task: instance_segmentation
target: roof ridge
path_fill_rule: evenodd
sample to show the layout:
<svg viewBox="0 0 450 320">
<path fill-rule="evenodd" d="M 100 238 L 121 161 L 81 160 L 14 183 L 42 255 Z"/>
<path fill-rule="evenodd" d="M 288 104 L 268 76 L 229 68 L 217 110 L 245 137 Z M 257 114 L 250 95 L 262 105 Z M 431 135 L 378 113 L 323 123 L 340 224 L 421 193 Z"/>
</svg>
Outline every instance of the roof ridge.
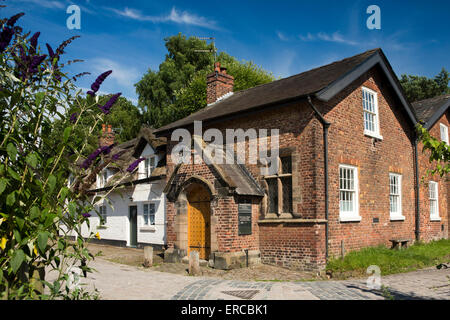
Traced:
<svg viewBox="0 0 450 320">
<path fill-rule="evenodd" d="M 450 93 L 446 93 L 448 94 L 444 94 L 437 96 L 433 97 L 420 100 L 415 101 L 410 104 L 416 104 L 421 103 L 435 99 L 437 100 L 439 99 L 450 98 Z"/>
<path fill-rule="evenodd" d="M 235 93 L 239 93 L 252 90 L 253 89 L 272 84 L 275 82 L 280 82 L 284 80 L 286 80 L 305 74 L 305 73 L 320 69 L 334 64 L 341 63 L 344 61 L 349 60 L 354 58 L 365 54 L 372 51 L 374 52 L 379 51 L 382 49 L 380 48 L 375 48 L 373 49 L 367 50 L 364 52 L 354 55 L 350 57 L 344 58 L 340 60 L 334 61 L 330 63 L 313 68 L 293 75 L 266 83 L 254 86 L 254 87 L 249 88 L 235 92 Z"/>
</svg>

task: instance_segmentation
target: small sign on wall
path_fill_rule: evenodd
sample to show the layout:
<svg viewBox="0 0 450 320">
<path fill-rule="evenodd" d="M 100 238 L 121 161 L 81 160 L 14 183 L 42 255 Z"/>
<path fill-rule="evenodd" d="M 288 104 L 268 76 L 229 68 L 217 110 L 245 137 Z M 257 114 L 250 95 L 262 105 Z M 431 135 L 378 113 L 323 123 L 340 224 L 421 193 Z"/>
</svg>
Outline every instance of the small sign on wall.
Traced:
<svg viewBox="0 0 450 320">
<path fill-rule="evenodd" d="M 250 201 L 248 200 L 243 200 L 245 201 L 241 201 L 238 205 L 238 234 L 241 235 L 248 235 L 252 234 L 252 206 Z"/>
</svg>

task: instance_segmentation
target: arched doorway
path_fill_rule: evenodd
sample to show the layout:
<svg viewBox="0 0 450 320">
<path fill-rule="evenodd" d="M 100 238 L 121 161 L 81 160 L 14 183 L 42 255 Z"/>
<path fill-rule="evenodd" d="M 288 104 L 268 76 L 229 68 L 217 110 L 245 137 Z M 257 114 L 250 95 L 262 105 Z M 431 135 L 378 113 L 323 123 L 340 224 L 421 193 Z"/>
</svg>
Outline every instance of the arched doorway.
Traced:
<svg viewBox="0 0 450 320">
<path fill-rule="evenodd" d="M 188 256 L 192 250 L 199 252 L 200 259 L 208 260 L 211 249 L 211 237 L 210 226 L 211 222 L 210 207 L 210 195 L 207 189 L 200 184 L 196 183 L 190 187 L 187 195 L 188 205 Z"/>
</svg>

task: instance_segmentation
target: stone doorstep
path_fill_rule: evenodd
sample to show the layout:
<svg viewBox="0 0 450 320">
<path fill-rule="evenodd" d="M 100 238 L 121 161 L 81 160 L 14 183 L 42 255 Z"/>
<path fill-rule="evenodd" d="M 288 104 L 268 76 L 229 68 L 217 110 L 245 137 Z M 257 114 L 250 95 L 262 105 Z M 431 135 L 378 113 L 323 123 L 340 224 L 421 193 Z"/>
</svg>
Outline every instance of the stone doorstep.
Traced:
<svg viewBox="0 0 450 320">
<path fill-rule="evenodd" d="M 208 261 L 201 259 L 199 259 L 199 265 L 203 267 L 208 265 Z M 186 256 L 182 258 L 181 261 L 184 264 L 188 264 L 189 266 L 189 258 L 190 257 Z"/>
</svg>

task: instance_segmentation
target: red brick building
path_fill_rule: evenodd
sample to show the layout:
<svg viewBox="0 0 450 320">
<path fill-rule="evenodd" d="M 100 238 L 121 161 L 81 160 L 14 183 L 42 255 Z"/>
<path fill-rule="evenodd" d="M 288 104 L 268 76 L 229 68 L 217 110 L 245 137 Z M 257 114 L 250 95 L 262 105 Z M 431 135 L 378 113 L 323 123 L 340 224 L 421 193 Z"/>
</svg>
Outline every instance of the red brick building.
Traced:
<svg viewBox="0 0 450 320">
<path fill-rule="evenodd" d="M 420 234 L 420 238 L 426 241 L 440 238 L 448 236 L 448 232 L 450 225 L 448 202 L 450 193 L 449 189 L 450 185 L 447 176 L 441 178 L 438 174 L 432 175 L 428 174 L 427 171 L 435 168 L 429 163 L 429 151 L 423 152 L 423 144 L 419 143 L 419 166 L 420 170 L 419 175 L 420 179 L 419 183 L 420 187 L 420 220 L 418 220 Z M 432 136 L 442 141 L 449 143 L 449 134 L 448 130 L 450 117 L 450 113 L 449 109 L 450 103 L 450 95 L 443 95 L 437 97 L 412 103 L 414 109 L 423 126 L 428 130 Z"/>
<path fill-rule="evenodd" d="M 417 201 L 416 137 L 414 128 L 418 119 L 412 107 L 406 99 L 395 74 L 381 49 L 374 49 L 340 61 L 274 82 L 237 92 L 232 93 L 233 77 L 217 64 L 215 72 L 207 77 L 207 107 L 187 117 L 156 130 L 155 135 L 168 137 L 167 161 L 168 181 L 165 191 L 167 195 L 167 243 L 166 260 L 171 261 L 180 259 L 193 250 L 199 251 L 201 257 L 217 268 L 232 268 L 260 262 L 300 269 L 323 269 L 329 256 L 339 256 L 349 251 L 380 244 L 390 245 L 391 239 L 416 239 L 416 216 L 420 213 L 424 220 L 420 230 L 421 239 L 426 240 L 448 236 L 447 193 L 442 183 L 439 190 L 440 223 L 429 227 L 425 217 L 428 204 Z M 171 156 L 172 149 L 178 144 L 170 138 L 177 128 L 184 128 L 194 135 L 194 151 L 204 150 L 208 144 L 204 135 L 207 129 L 216 128 L 225 138 L 228 129 L 241 129 L 250 135 L 241 145 L 233 141 L 233 150 L 247 150 L 244 164 L 211 164 L 201 163 L 175 164 Z M 264 175 L 265 161 L 252 162 L 248 153 L 253 142 L 261 142 L 261 136 L 250 136 L 251 129 L 279 129 L 278 170 Z M 202 121 L 202 131 L 194 133 L 194 121 Z"/>
</svg>

